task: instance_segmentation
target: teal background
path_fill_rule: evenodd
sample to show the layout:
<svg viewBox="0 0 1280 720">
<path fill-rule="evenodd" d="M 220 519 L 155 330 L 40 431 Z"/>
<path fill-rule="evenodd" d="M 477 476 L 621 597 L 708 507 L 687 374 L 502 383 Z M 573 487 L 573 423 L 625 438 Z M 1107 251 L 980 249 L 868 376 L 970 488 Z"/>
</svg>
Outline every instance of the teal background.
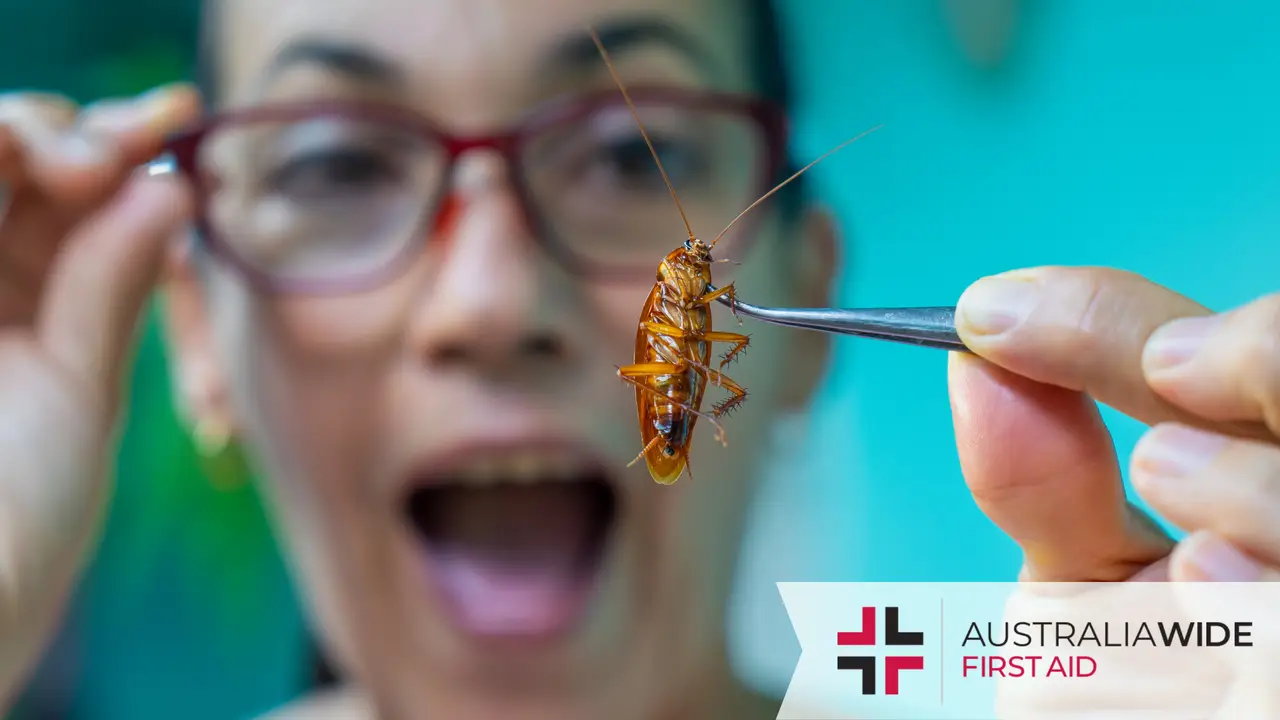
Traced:
<svg viewBox="0 0 1280 720">
<path fill-rule="evenodd" d="M 1277 290 L 1280 258 L 1280 106 L 1273 88 L 1280 73 L 1280 5 L 1258 0 L 1200 3 L 1089 0 L 1027 1 L 1009 56 L 1001 67 L 986 70 L 967 61 L 951 35 L 939 2 L 919 0 L 828 2 L 786 2 L 790 45 L 797 62 L 799 152 L 811 158 L 869 126 L 886 126 L 815 168 L 821 190 L 841 216 L 847 246 L 841 298 L 844 304 L 870 306 L 951 304 L 979 276 L 1019 267 L 1052 264 L 1115 266 L 1135 271 L 1220 310 Z M 769 580 L 945 581 L 1010 579 L 1020 556 L 977 510 L 959 475 L 946 392 L 945 357 L 937 352 L 843 339 L 825 391 L 817 405 L 800 469 L 778 469 L 764 512 L 739 617 L 740 628 L 758 630 L 743 643 L 747 671 L 771 687 L 784 688 L 800 652 Z M 1121 458 L 1127 458 L 1145 426 L 1104 408 Z"/>
<path fill-rule="evenodd" d="M 816 184 L 840 215 L 847 245 L 840 300 L 861 305 L 952 304 L 969 282 L 984 274 L 1038 264 L 1101 264 L 1132 269 L 1220 309 L 1277 289 L 1280 164 L 1280 106 L 1273 88 L 1280 69 L 1280 5 L 1262 0 L 1204 3 L 1085 0 L 1027 0 L 1007 59 L 996 68 L 978 67 L 960 51 L 938 2 L 930 0 L 781 0 L 800 93 L 798 151 L 808 158 L 875 124 L 886 126 L 818 167 Z M 138 367 L 133 416 L 122 450 L 120 489 L 101 551 L 29 697 L 70 700 L 74 717 L 83 720 L 244 718 L 292 697 L 304 684 L 307 635 L 256 498 L 241 469 L 200 467 L 171 414 L 162 348 L 153 332 Z M 765 686 L 784 688 L 799 652 L 773 584 L 782 580 L 1004 580 L 1016 572 L 1018 554 L 977 511 L 960 478 L 952 436 L 942 353 L 855 341 L 839 341 L 837 359 L 810 422 L 798 418 L 779 439 L 780 455 L 749 541 L 733 635 L 741 669 Z M 0 87 L 61 87 L 81 98 L 137 90 L 186 73 L 194 19 L 189 3 L 109 3 L 0 1 Z M 1107 412 L 1123 458 L 1142 432 L 1140 425 Z"/>
</svg>

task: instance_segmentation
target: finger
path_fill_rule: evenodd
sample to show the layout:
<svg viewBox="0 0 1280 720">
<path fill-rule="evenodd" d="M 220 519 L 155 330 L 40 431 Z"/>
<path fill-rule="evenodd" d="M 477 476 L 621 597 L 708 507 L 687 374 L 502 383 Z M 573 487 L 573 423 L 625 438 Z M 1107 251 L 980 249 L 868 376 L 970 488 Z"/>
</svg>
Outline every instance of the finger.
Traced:
<svg viewBox="0 0 1280 720">
<path fill-rule="evenodd" d="M 1131 476 L 1135 489 L 1154 509 L 1171 522 L 1185 529 L 1210 531 L 1228 539 L 1241 548 L 1269 562 L 1280 564 L 1280 448 L 1266 443 L 1232 438 L 1219 434 L 1170 423 L 1149 430 L 1135 447 L 1131 464 Z"/>
<path fill-rule="evenodd" d="M 7 191 L 11 190 L 20 177 L 22 155 L 21 154 L 19 141 L 13 131 L 6 126 L 0 124 L 0 183 Z M 0 211 L 0 221 L 4 220 L 3 215 Z"/>
<path fill-rule="evenodd" d="M 1196 414 L 1218 421 L 1263 421 L 1275 436 L 1280 437 L 1280 294 L 1272 294 L 1225 314 L 1175 320 L 1160 327 L 1147 342 L 1143 355 L 1143 368 L 1149 385 L 1163 397 Z"/>
<path fill-rule="evenodd" d="M 1084 392 L 1102 402 L 1149 425 L 1172 420 L 1205 427 L 1213 424 L 1159 396 L 1148 386 L 1142 368 L 1143 348 L 1155 329 L 1176 318 L 1210 315 L 1209 309 L 1134 274 L 1102 268 L 1045 267 L 988 277 L 973 284 L 960 298 L 956 311 L 957 329 L 967 346 L 979 355 L 1007 369 L 1040 382 Z M 1258 438 L 1271 437 L 1269 432 L 1261 423 L 1243 423 L 1224 428 L 1235 435 Z"/>
<path fill-rule="evenodd" d="M 68 232 L 88 213 L 120 189 L 131 168 L 150 155 L 168 133 L 189 122 L 199 113 L 199 97 L 185 85 L 158 89 L 135 100 L 102 102 L 85 110 L 74 129 L 66 127 L 74 118 L 70 104 L 54 102 L 44 104 L 27 96 L 3 99 L 0 111 L 12 122 L 5 133 L 19 144 L 12 146 L 10 169 L 19 168 L 0 228 L 0 323 L 26 323 L 32 319 L 48 273 Z M 87 164 L 79 165 L 69 157 L 78 152 Z M 68 146 L 80 148 L 69 152 Z"/>
<path fill-rule="evenodd" d="M 73 125 L 79 113 L 78 105 L 64 96 L 45 93 L 25 93 L 0 93 L 0 124 L 28 126 L 32 118 L 38 117 L 40 121 L 35 125 L 56 128 L 67 128 Z"/>
<path fill-rule="evenodd" d="M 51 277 L 46 301 L 39 319 L 39 332 L 53 358 L 96 391 L 100 387 L 107 407 L 112 405 L 115 380 L 126 352 L 130 349 L 139 316 L 160 271 L 166 245 L 178 233 L 189 214 L 190 202 L 188 188 L 174 178 L 149 178 L 140 173 L 130 180 L 123 193 L 73 234 Z"/>
<path fill-rule="evenodd" d="M 66 99 L 44 96 L 14 95 L 0 98 L 0 127 L 4 127 L 11 143 L 13 156 L 5 180 L 19 198 L 29 191 L 73 201 L 82 201 L 88 196 L 101 191 L 114 170 L 118 160 L 111 152 L 72 134 L 78 109 Z"/>
<path fill-rule="evenodd" d="M 1280 717 L 1280 686 L 1274 681 L 1280 663 L 1280 639 L 1274 619 L 1276 606 L 1280 606 L 1280 571 L 1237 548 L 1223 536 L 1209 531 L 1198 531 L 1185 538 L 1171 555 L 1172 585 L 1180 603 L 1192 617 L 1211 619 L 1231 625 L 1247 623 L 1245 645 L 1230 647 L 1230 653 L 1220 656 L 1229 662 L 1233 677 L 1215 717 L 1219 719 Z"/>
<path fill-rule="evenodd" d="M 61 205 L 99 202 L 104 194 L 115 189 L 132 167 L 145 161 L 159 151 L 166 136 L 195 118 L 200 110 L 199 96 L 187 85 L 178 85 L 158 89 L 130 101 L 112 101 L 89 107 L 82 117 L 70 103 L 22 96 L 0 99 L 0 125 L 7 127 L 16 140 L 27 171 L 9 180 L 18 192 L 33 184 L 45 196 Z"/>
<path fill-rule="evenodd" d="M 1170 556 L 1170 578 L 1178 582 L 1213 582 L 1217 583 L 1258 582 L 1280 582 L 1280 571 L 1259 561 L 1251 555 L 1240 550 L 1224 536 L 1211 531 L 1201 530 L 1190 534 L 1179 543 Z"/>
<path fill-rule="evenodd" d="M 953 353 L 949 369 L 950 394 L 961 466 L 967 483 L 981 510 L 1022 548 L 1025 556 L 1024 578 L 1035 582 L 1126 580 L 1143 567 L 1164 556 L 1172 544 L 1157 526 L 1127 502 L 1112 442 L 1095 404 L 1081 392 L 1029 380 L 978 358 Z"/>
<path fill-rule="evenodd" d="M 0 190 L 4 205 L 0 221 L 0 325 L 25 324 L 30 322 L 38 305 L 48 271 L 60 249 L 63 238 L 95 204 L 100 203 L 118 182 L 119 163 L 108 159 L 81 167 L 70 167 L 50 158 L 60 152 L 58 139 L 47 139 L 44 146 L 35 145 L 31 133 L 21 141 L 24 145 L 13 144 L 12 162 L 7 164 L 9 179 Z"/>
<path fill-rule="evenodd" d="M 192 122 L 199 116 L 202 107 L 200 95 L 193 86 L 186 84 L 175 84 L 158 88 L 136 98 L 101 101 L 85 108 L 79 119 L 77 129 L 86 136 L 108 140 L 119 149 L 130 166 L 150 160 L 161 148 L 165 139 Z"/>
<path fill-rule="evenodd" d="M 102 195 L 108 178 L 101 174 L 97 178 L 90 177 L 86 187 L 84 174 L 72 178 L 69 198 L 63 182 L 63 195 L 59 202 L 44 193 L 34 180 L 26 154 L 16 141 L 7 143 L 0 138 L 0 163 L 0 262 L 0 326 L 28 325 L 34 317 L 48 269 L 59 249 L 61 239 L 84 212 L 88 194 Z M 14 139 L 14 135 L 5 128 L 4 138 Z"/>
</svg>

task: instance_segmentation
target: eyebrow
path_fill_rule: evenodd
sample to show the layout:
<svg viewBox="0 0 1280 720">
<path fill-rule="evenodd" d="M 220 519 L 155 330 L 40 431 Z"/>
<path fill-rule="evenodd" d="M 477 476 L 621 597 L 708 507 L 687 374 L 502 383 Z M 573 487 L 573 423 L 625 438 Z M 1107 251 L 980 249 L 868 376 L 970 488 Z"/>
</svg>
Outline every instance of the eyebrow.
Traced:
<svg viewBox="0 0 1280 720">
<path fill-rule="evenodd" d="M 610 21 L 594 28 L 609 54 L 615 57 L 642 46 L 657 44 L 668 47 L 689 59 L 701 70 L 713 76 L 719 68 L 714 59 L 692 35 L 667 21 L 652 17 L 636 17 Z M 568 37 L 552 50 L 544 63 L 544 72 L 578 71 L 598 65 L 604 67 L 600 53 L 586 28 Z"/>
<path fill-rule="evenodd" d="M 405 80 L 403 70 L 395 63 L 372 50 L 358 44 L 315 37 L 303 37 L 286 44 L 272 59 L 260 80 L 262 85 L 266 85 L 292 67 L 299 65 L 316 65 L 352 78 L 387 86 L 400 86 Z"/>
<path fill-rule="evenodd" d="M 405 83 L 405 72 L 395 62 L 360 44 L 317 37 L 303 37 L 289 42 L 276 53 L 260 78 L 260 85 L 265 86 L 291 68 L 300 65 L 315 65 L 358 80 L 396 88 Z M 658 18 L 638 17 L 611 21 L 595 29 L 611 56 L 617 56 L 646 45 L 662 45 L 674 50 L 693 62 L 700 70 L 713 75 L 718 68 L 713 58 L 691 35 L 672 24 Z M 569 36 L 553 49 L 542 64 L 544 73 L 564 73 L 604 65 L 599 51 L 586 28 L 578 33 Z"/>
</svg>

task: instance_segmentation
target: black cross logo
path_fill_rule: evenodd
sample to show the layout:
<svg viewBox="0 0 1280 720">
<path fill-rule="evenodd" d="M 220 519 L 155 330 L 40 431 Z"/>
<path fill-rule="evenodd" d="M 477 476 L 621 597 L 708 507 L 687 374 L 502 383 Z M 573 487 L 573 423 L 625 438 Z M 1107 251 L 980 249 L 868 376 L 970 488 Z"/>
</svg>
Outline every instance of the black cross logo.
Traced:
<svg viewBox="0 0 1280 720">
<path fill-rule="evenodd" d="M 884 609 L 885 624 L 884 645 L 893 647 L 920 646 L 924 644 L 923 631 L 903 631 L 900 627 L 900 607 L 887 605 Z M 877 661 L 876 656 L 848 656 L 842 655 L 837 657 L 837 668 L 841 670 L 856 670 L 860 672 L 863 695 L 876 695 Z M 897 695 L 899 691 L 899 673 L 908 670 L 922 670 L 924 666 L 924 656 L 893 655 L 885 657 L 885 695 Z M 862 629 L 857 632 L 837 632 L 837 646 L 876 646 L 876 607 L 862 607 Z"/>
</svg>

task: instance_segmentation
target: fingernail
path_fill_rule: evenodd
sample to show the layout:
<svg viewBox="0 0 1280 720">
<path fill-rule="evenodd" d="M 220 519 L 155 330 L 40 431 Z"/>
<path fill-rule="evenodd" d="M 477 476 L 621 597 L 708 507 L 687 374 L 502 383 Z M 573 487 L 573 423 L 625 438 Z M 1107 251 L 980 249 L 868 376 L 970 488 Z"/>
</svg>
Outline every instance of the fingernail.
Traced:
<svg viewBox="0 0 1280 720">
<path fill-rule="evenodd" d="M 174 95 L 178 86 L 172 85 L 164 85 L 152 88 L 136 96 L 131 103 L 134 107 L 142 109 L 144 112 L 163 104 L 168 101 L 170 97 Z"/>
<path fill-rule="evenodd" d="M 970 286 L 958 301 L 957 318 L 972 332 L 979 335 L 996 335 L 1007 332 L 1021 324 L 1035 307 L 1040 297 L 1040 285 L 1031 277 L 1026 275 L 1005 274 L 983 278 Z"/>
<path fill-rule="evenodd" d="M 134 130 L 146 121 L 146 113 L 131 105 L 99 109 L 100 110 L 86 112 L 91 119 L 87 126 L 94 132 L 110 135 L 117 135 L 130 132 Z"/>
<path fill-rule="evenodd" d="M 1225 447 L 1230 440 L 1220 435 L 1180 425 L 1163 425 L 1150 430 L 1140 441 L 1134 451 L 1134 463 L 1136 468 L 1158 478 L 1174 479 L 1192 475 L 1207 467 Z"/>
<path fill-rule="evenodd" d="M 1155 371 L 1172 369 L 1187 362 L 1199 352 L 1212 332 L 1221 322 L 1221 315 L 1184 318 L 1172 321 L 1160 327 L 1149 339 L 1144 349 L 1144 363 L 1149 370 Z"/>
<path fill-rule="evenodd" d="M 106 158 L 100 147 L 84 136 L 79 134 L 73 134 L 64 138 L 60 144 L 60 151 L 63 158 L 78 164 L 92 164 L 101 162 Z"/>
<path fill-rule="evenodd" d="M 1192 543 L 1185 556 L 1185 561 L 1194 568 L 1193 572 L 1212 582 L 1250 582 L 1258 580 L 1262 574 L 1262 569 L 1259 564 L 1229 543 L 1210 535 L 1199 535 Z"/>
<path fill-rule="evenodd" d="M 178 84 L 159 87 L 145 93 L 138 98 L 138 105 L 141 118 L 144 122 L 152 123 L 165 121 L 175 106 L 175 100 L 190 89 L 187 85 Z"/>
</svg>

